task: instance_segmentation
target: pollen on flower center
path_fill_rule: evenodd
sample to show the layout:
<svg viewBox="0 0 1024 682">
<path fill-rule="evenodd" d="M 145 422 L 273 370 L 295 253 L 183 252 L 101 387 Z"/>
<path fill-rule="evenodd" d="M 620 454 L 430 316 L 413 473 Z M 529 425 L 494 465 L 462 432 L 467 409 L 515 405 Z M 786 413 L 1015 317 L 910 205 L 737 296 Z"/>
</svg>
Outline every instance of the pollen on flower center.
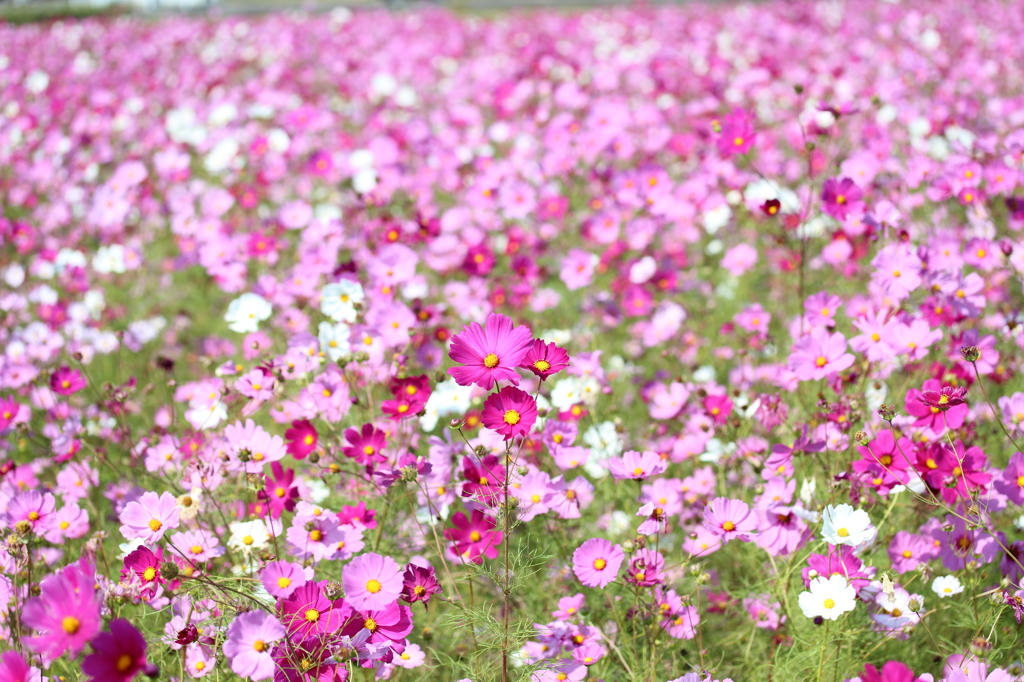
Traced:
<svg viewBox="0 0 1024 682">
<path fill-rule="evenodd" d="M 190 552 L 197 555 L 202 553 L 203 551 L 203 547 L 197 544 L 190 547 Z"/>
<path fill-rule="evenodd" d="M 481 534 L 477 531 L 473 531 L 470 533 L 470 537 L 471 541 L 476 542 L 480 541 L 481 537 Z"/>
<path fill-rule="evenodd" d="M 513 426 L 519 423 L 521 419 L 519 412 L 515 410 L 507 410 L 504 414 L 503 419 L 506 424 Z"/>
<path fill-rule="evenodd" d="M 62 629 L 69 635 L 74 635 L 79 629 L 81 624 L 79 620 L 72 616 L 66 616 L 61 622 Z"/>
<path fill-rule="evenodd" d="M 640 467 L 636 467 L 632 472 L 634 476 L 641 476 L 644 472 L 642 468 Z"/>
<path fill-rule="evenodd" d="M 366 590 L 373 594 L 379 593 L 382 588 L 382 584 L 376 579 L 370 579 L 366 584 Z"/>
<path fill-rule="evenodd" d="M 534 367 L 538 370 L 543 372 L 549 370 L 551 366 L 550 363 L 545 360 L 538 360 L 534 363 Z"/>
<path fill-rule="evenodd" d="M 493 353 L 489 353 L 484 357 L 483 362 L 484 366 L 488 368 L 492 368 L 496 367 L 499 363 L 499 359 L 497 355 Z"/>
<path fill-rule="evenodd" d="M 310 609 L 305 612 L 304 616 L 306 621 L 312 623 L 317 622 L 320 618 L 320 612 L 315 609 Z"/>
<path fill-rule="evenodd" d="M 145 581 L 151 581 L 155 579 L 156 573 L 156 569 L 152 566 L 148 566 L 144 571 L 142 576 Z"/>
<path fill-rule="evenodd" d="M 284 589 L 288 588 L 292 582 L 290 578 L 281 576 L 277 581 L 278 588 Z"/>
<path fill-rule="evenodd" d="M 122 654 L 118 659 L 116 663 L 116 667 L 119 672 L 123 673 L 128 671 L 132 666 L 133 662 L 133 658 L 128 654 Z"/>
<path fill-rule="evenodd" d="M 824 608 L 829 609 L 831 609 L 835 607 L 835 601 L 832 599 L 825 599 L 823 603 Z"/>
<path fill-rule="evenodd" d="M 738 147 L 743 145 L 744 143 L 744 139 L 745 138 L 737 136 L 739 137 L 734 138 L 734 145 Z"/>
<path fill-rule="evenodd" d="M 267 644 L 262 640 L 257 640 L 253 642 L 253 649 L 256 651 L 261 653 L 267 649 Z"/>
<path fill-rule="evenodd" d="M 156 519 L 153 519 L 149 521 L 148 525 L 151 531 L 155 532 L 159 531 L 162 527 L 162 522 Z"/>
<path fill-rule="evenodd" d="M 378 626 L 374 619 L 368 617 L 364 622 L 364 628 L 371 631 L 371 632 L 375 632 Z"/>
<path fill-rule="evenodd" d="M 722 529 L 728 532 L 734 531 L 736 527 L 734 523 L 730 521 L 725 521 L 722 526 Z"/>
<path fill-rule="evenodd" d="M 815 361 L 815 365 L 820 368 L 820 367 L 824 367 L 827 363 L 827 358 L 824 356 L 818 356 Z"/>
<path fill-rule="evenodd" d="M 312 531 L 310 531 L 309 538 L 311 541 L 318 542 L 322 540 L 322 533 L 319 529 L 315 529 Z"/>
<path fill-rule="evenodd" d="M 844 538 L 849 536 L 850 534 L 847 528 L 841 528 L 837 530 L 837 535 Z"/>
<path fill-rule="evenodd" d="M 243 544 L 247 545 L 252 545 L 254 542 L 254 538 L 250 535 L 246 535 L 242 540 Z"/>
<path fill-rule="evenodd" d="M 601 558 L 597 558 L 593 563 L 594 569 L 599 570 L 604 570 L 607 565 L 606 559 Z"/>
</svg>

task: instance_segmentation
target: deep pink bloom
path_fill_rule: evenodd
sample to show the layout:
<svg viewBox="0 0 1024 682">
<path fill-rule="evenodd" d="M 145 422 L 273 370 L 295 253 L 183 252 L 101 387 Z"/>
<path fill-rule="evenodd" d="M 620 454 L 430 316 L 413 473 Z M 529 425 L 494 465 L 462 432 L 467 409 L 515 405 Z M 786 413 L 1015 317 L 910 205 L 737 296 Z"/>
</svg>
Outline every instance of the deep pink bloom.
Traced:
<svg viewBox="0 0 1024 682">
<path fill-rule="evenodd" d="M 837 547 L 830 547 L 828 555 L 812 554 L 807 560 L 808 566 L 802 569 L 802 578 L 805 586 L 809 588 L 812 576 L 825 578 L 837 575 L 842 575 L 847 577 L 854 589 L 859 590 L 869 585 L 876 572 L 875 567 L 864 567 L 861 561 L 854 553 L 851 547 L 844 545 Z"/>
<path fill-rule="evenodd" d="M 539 377 L 542 381 L 568 367 L 570 358 L 567 352 L 553 343 L 547 343 L 540 339 L 535 339 L 532 346 L 528 351 L 521 362 L 519 367 L 529 370 Z"/>
<path fill-rule="evenodd" d="M 296 420 L 292 422 L 292 428 L 285 431 L 285 439 L 288 441 L 287 446 L 287 451 L 293 458 L 302 460 L 315 450 L 318 440 L 318 434 L 315 428 L 309 420 Z"/>
<path fill-rule="evenodd" d="M 873 665 L 867 664 L 860 676 L 861 682 L 924 682 L 924 678 L 918 677 L 909 667 L 902 663 L 897 661 L 890 661 L 885 663 L 880 671 Z"/>
<path fill-rule="evenodd" d="M 495 521 L 478 509 L 474 509 L 470 518 L 460 511 L 452 517 L 453 528 L 445 529 L 445 537 L 454 543 L 453 550 L 465 560 L 478 564 L 482 563 L 482 557 L 493 559 L 498 556 L 498 546 L 502 543 L 503 533 L 497 530 Z"/>
<path fill-rule="evenodd" d="M 410 608 L 394 602 L 379 610 L 362 610 L 354 612 L 348 620 L 340 633 L 344 636 L 351 636 L 358 635 L 361 630 L 369 630 L 371 634 L 367 641 L 372 644 L 385 643 L 392 643 L 394 650 L 398 653 L 404 650 L 404 638 L 413 630 L 412 612 Z"/>
<path fill-rule="evenodd" d="M 116 619 L 110 622 L 110 631 L 99 634 L 90 642 L 94 652 L 87 656 L 82 664 L 82 670 L 97 682 L 126 682 L 140 672 L 155 673 L 157 669 L 147 663 L 146 654 L 147 645 L 144 637 L 131 623 L 124 619 Z"/>
<path fill-rule="evenodd" d="M 157 553 L 152 552 L 148 547 L 142 546 L 127 555 L 124 560 L 121 575 L 122 581 L 129 580 L 132 575 L 136 576 L 142 585 L 144 592 L 151 594 L 155 592 L 158 587 L 163 581 L 160 571 L 162 561 L 163 547 L 156 545 Z"/>
<path fill-rule="evenodd" d="M 912 426 L 919 427 L 925 427 L 938 434 L 942 434 L 947 427 L 951 429 L 959 429 L 963 424 L 969 412 L 969 408 L 962 400 L 956 405 L 950 404 L 948 396 L 945 410 L 939 405 L 930 404 L 929 400 L 936 403 L 941 402 L 941 382 L 937 379 L 927 379 L 923 385 L 923 390 L 912 388 L 907 391 L 904 405 L 908 414 L 917 418 Z M 930 395 L 928 399 L 923 399 L 926 392 Z M 938 398 L 933 394 L 938 393 Z"/>
<path fill-rule="evenodd" d="M 532 334 L 529 328 L 522 326 L 514 327 L 511 318 L 491 312 L 483 329 L 478 323 L 471 323 L 460 333 L 453 337 L 449 354 L 453 361 L 463 363 L 463 367 L 452 367 L 448 371 L 458 384 L 465 386 L 476 384 L 487 390 L 491 390 L 497 381 L 506 381 L 517 386 L 520 379 L 516 369 L 533 346 Z"/>
<path fill-rule="evenodd" d="M 406 566 L 403 576 L 401 599 L 410 604 L 421 601 L 425 604 L 429 603 L 432 595 L 442 592 L 442 587 L 436 577 L 435 569 L 431 566 L 422 566 L 410 563 Z"/>
<path fill-rule="evenodd" d="M 43 579 L 41 583 L 41 595 L 27 601 L 22 610 L 22 623 L 39 634 L 24 640 L 29 648 L 44 655 L 51 660 L 58 658 L 68 651 L 75 655 L 82 650 L 87 642 L 100 631 L 101 625 L 100 611 L 101 601 L 95 586 L 95 578 L 89 565 L 72 564 L 61 571 Z"/>
<path fill-rule="evenodd" d="M 360 502 L 356 505 L 351 505 L 343 506 L 341 511 L 336 514 L 339 524 L 368 529 L 372 530 L 376 528 L 378 523 L 375 519 L 376 511 L 372 509 L 367 509 L 365 502 Z"/>
<path fill-rule="evenodd" d="M 469 456 L 463 457 L 463 475 L 465 479 L 462 489 L 462 497 L 474 497 L 486 504 L 495 504 L 501 494 L 505 478 L 505 469 L 496 456 L 489 455 L 480 460 Z"/>
<path fill-rule="evenodd" d="M 343 569 L 342 578 L 347 602 L 358 610 L 381 610 L 396 601 L 402 592 L 402 569 L 391 557 L 372 553 L 366 553 L 355 558 Z"/>
<path fill-rule="evenodd" d="M 492 393 L 485 401 L 481 416 L 484 426 L 502 435 L 506 441 L 521 436 L 527 435 L 537 420 L 537 408 L 536 401 L 527 393 L 517 388 L 510 386 L 506 386 L 496 393 Z"/>
<path fill-rule="evenodd" d="M 823 210 L 828 214 L 838 220 L 845 220 L 849 213 L 860 208 L 863 192 L 852 179 L 848 178 L 837 179 L 831 178 L 825 181 L 822 191 Z"/>
<path fill-rule="evenodd" d="M 964 404 L 967 389 L 963 387 L 957 387 L 945 386 L 938 390 L 924 390 L 918 398 L 920 402 L 930 408 L 934 408 L 940 411 L 945 411 L 953 407 Z"/>
<path fill-rule="evenodd" d="M 63 366 L 54 371 L 50 378 L 50 388 L 56 393 L 67 396 L 77 392 L 85 388 L 86 382 L 82 374 L 79 370 L 73 370 L 66 366 Z"/>
<path fill-rule="evenodd" d="M 294 482 L 295 476 L 295 471 L 291 469 L 285 470 L 278 461 L 271 462 L 272 475 L 265 475 L 265 484 L 263 489 L 259 491 L 258 498 L 266 502 L 273 519 L 280 518 L 284 511 L 293 511 L 299 496 L 298 489 Z"/>
<path fill-rule="evenodd" d="M 747 504 L 741 500 L 718 497 L 710 502 L 704 509 L 704 527 L 714 534 L 723 538 L 724 543 L 735 539 L 749 541 L 758 528 L 758 522 L 757 515 L 752 512 Z"/>
<path fill-rule="evenodd" d="M 727 395 L 709 395 L 704 400 L 704 408 L 709 417 L 718 425 L 722 425 L 728 422 L 728 418 L 732 414 L 733 403 Z"/>
<path fill-rule="evenodd" d="M 626 582 L 643 587 L 653 586 L 664 582 L 662 571 L 665 562 L 663 556 L 655 550 L 645 548 L 636 551 L 630 561 L 626 573 Z"/>
<path fill-rule="evenodd" d="M 376 429 L 372 424 L 364 424 L 359 431 L 352 427 L 345 431 L 344 435 L 349 445 L 342 450 L 345 455 L 353 459 L 358 463 L 368 465 L 374 462 L 383 462 L 388 459 L 382 452 L 388 443 L 384 431 Z"/>
<path fill-rule="evenodd" d="M 326 581 L 319 582 L 308 582 L 296 589 L 289 599 L 277 602 L 281 620 L 289 634 L 304 638 L 338 630 L 349 619 L 352 609 L 344 600 L 329 600 L 322 592 L 321 587 Z"/>
<path fill-rule="evenodd" d="M 603 588 L 616 579 L 617 575 L 625 556 L 621 547 L 606 540 L 598 538 L 590 538 L 576 549 L 573 555 L 573 571 L 582 584 L 588 587 L 594 587 Z"/>
<path fill-rule="evenodd" d="M 20 410 L 20 405 L 13 397 L 9 396 L 0 400 L 0 431 L 6 430 L 13 422 L 18 415 Z"/>
<path fill-rule="evenodd" d="M 8 651 L 0 656 L 0 682 L 30 682 L 41 678 L 36 668 L 30 666 L 20 654 L 14 651 Z"/>
</svg>

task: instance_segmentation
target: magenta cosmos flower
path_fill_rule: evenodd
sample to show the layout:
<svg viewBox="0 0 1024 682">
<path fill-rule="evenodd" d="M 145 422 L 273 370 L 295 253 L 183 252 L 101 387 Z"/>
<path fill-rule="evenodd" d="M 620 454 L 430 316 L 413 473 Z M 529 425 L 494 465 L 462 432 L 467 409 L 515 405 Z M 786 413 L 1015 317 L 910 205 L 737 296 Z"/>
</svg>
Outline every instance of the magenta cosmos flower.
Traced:
<svg viewBox="0 0 1024 682">
<path fill-rule="evenodd" d="M 848 214 L 856 208 L 858 208 L 863 197 L 863 192 L 852 179 L 845 177 L 841 179 L 831 178 L 824 183 L 822 194 L 823 210 L 837 220 L 845 220 Z"/>
<path fill-rule="evenodd" d="M 263 611 L 252 611 L 238 615 L 228 628 L 226 639 L 223 645 L 224 654 L 230 661 L 232 671 L 239 675 L 256 681 L 270 678 L 274 675 L 275 665 L 271 652 L 273 643 L 285 638 L 285 628 L 275 617 Z"/>
<path fill-rule="evenodd" d="M 711 501 L 704 511 L 704 526 L 713 534 L 722 537 L 725 542 L 735 539 L 749 541 L 752 534 L 756 532 L 759 525 L 757 515 L 752 513 L 748 505 L 740 500 L 718 497 Z"/>
<path fill-rule="evenodd" d="M 547 343 L 540 339 L 535 339 L 519 366 L 532 372 L 542 381 L 568 367 L 570 358 L 567 352 L 553 343 Z"/>
<path fill-rule="evenodd" d="M 335 631 L 342 626 L 351 615 L 351 609 L 344 600 L 330 600 L 322 593 L 321 583 L 307 582 L 295 590 L 291 597 L 278 603 L 278 607 L 282 621 L 290 635 L 304 638 Z"/>
<path fill-rule="evenodd" d="M 945 386 L 938 390 L 925 390 L 918 396 L 918 400 L 927 407 L 936 409 L 940 411 L 945 411 L 965 403 L 965 398 L 967 393 L 967 389 L 963 387 L 957 387 Z"/>
<path fill-rule="evenodd" d="M 432 596 L 443 591 L 441 586 L 436 576 L 435 570 L 431 565 L 424 566 L 408 563 L 403 575 L 403 583 L 401 599 L 411 604 L 420 601 L 427 605 Z"/>
<path fill-rule="evenodd" d="M 516 370 L 532 347 L 533 343 L 531 330 L 524 326 L 514 327 L 512 320 L 504 315 L 491 312 L 483 329 L 477 322 L 466 326 L 463 331 L 453 337 L 449 354 L 452 360 L 465 366 L 449 368 L 448 372 L 460 386 L 475 384 L 490 391 L 496 382 L 503 380 L 518 386 L 520 378 Z"/>
<path fill-rule="evenodd" d="M 445 537 L 454 542 L 453 551 L 465 560 L 478 564 L 482 563 L 481 555 L 491 559 L 498 557 L 498 546 L 502 543 L 503 533 L 495 529 L 496 525 L 494 519 L 487 517 L 480 509 L 473 509 L 471 518 L 460 512 L 456 513 L 452 518 L 454 527 L 445 530 Z"/>
<path fill-rule="evenodd" d="M 625 556 L 622 547 L 605 539 L 593 538 L 584 542 L 573 554 L 573 571 L 584 586 L 603 588 L 616 579 L 617 575 Z"/>
<path fill-rule="evenodd" d="M 634 451 L 626 451 L 622 457 L 608 460 L 608 467 L 615 479 L 643 479 L 663 473 L 668 466 L 658 453 L 651 451 L 638 452 Z"/>
<path fill-rule="evenodd" d="M 138 500 L 130 502 L 126 505 L 120 516 L 121 526 L 120 531 L 126 539 L 142 539 L 147 545 L 160 541 L 167 531 L 176 528 L 179 524 L 179 513 L 175 497 L 167 491 L 158 496 L 156 492 L 147 492 Z"/>
<path fill-rule="evenodd" d="M 155 673 L 156 669 L 147 663 L 146 654 L 147 645 L 144 637 L 131 623 L 124 619 L 115 619 L 110 624 L 110 631 L 99 634 L 91 642 L 93 652 L 84 659 L 81 670 L 97 682 L 124 682 L 131 679 L 140 672 Z"/>
<path fill-rule="evenodd" d="M 719 152 L 725 159 L 733 156 L 746 154 L 752 147 L 756 138 L 752 115 L 741 108 L 737 108 L 732 112 L 724 117 L 720 124 L 720 132 L 717 142 Z"/>
<path fill-rule="evenodd" d="M 38 636 L 26 639 L 26 644 L 33 650 L 43 654 L 51 660 L 58 658 L 68 651 L 75 655 L 82 650 L 87 642 L 101 630 L 100 601 L 96 593 L 94 576 L 88 571 L 83 571 L 76 563 L 42 580 L 40 596 L 30 599 L 22 610 L 22 623 L 37 632 Z"/>
<path fill-rule="evenodd" d="M 515 437 L 527 435 L 536 422 L 538 413 L 536 402 L 529 394 L 515 387 L 507 386 L 496 393 L 491 394 L 485 402 L 482 413 L 481 418 L 486 427 L 502 435 L 507 442 Z"/>
<path fill-rule="evenodd" d="M 344 568 L 342 579 L 347 600 L 356 610 L 381 610 L 397 600 L 402 591 L 403 583 L 401 566 L 390 557 L 368 552 L 355 558 Z"/>
<path fill-rule="evenodd" d="M 29 682 L 33 680 L 41 679 L 38 670 L 28 665 L 24 658 L 18 653 L 13 651 L 9 651 L 0 656 L 0 682 Z"/>
<path fill-rule="evenodd" d="M 300 564 L 283 561 L 275 561 L 267 564 L 260 574 L 260 578 L 264 587 L 271 596 L 280 599 L 286 599 L 292 595 L 296 589 L 304 585 L 307 581 L 304 570 Z"/>
<path fill-rule="evenodd" d="M 285 431 L 285 438 L 287 441 L 287 451 L 293 458 L 301 460 L 308 456 L 317 447 L 318 439 L 318 434 L 315 428 L 309 420 L 296 420 L 292 422 L 292 428 Z"/>
<path fill-rule="evenodd" d="M 85 388 L 86 382 L 80 371 L 71 369 L 66 366 L 62 366 L 58 370 L 54 371 L 50 378 L 50 388 L 56 393 L 67 396 Z"/>
<path fill-rule="evenodd" d="M 789 367 L 799 379 L 804 381 L 824 379 L 832 373 L 844 371 L 854 364 L 855 359 L 853 355 L 846 352 L 847 344 L 845 337 L 840 333 L 830 334 L 824 327 L 816 327 L 795 343 L 789 359 Z"/>
</svg>

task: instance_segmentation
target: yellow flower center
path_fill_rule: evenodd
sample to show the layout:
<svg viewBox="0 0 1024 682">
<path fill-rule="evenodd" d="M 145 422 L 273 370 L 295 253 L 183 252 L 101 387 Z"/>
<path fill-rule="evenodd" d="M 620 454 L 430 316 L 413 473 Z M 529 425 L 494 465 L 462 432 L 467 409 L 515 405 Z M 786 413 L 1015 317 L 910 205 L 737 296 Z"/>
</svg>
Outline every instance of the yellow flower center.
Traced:
<svg viewBox="0 0 1024 682">
<path fill-rule="evenodd" d="M 481 537 L 481 534 L 477 531 L 473 531 L 470 533 L 470 537 L 471 541 L 476 542 L 480 541 Z"/>
<path fill-rule="evenodd" d="M 62 619 L 61 624 L 63 630 L 69 635 L 74 635 L 79 629 L 81 625 L 80 620 L 72 616 L 67 616 Z"/>
<path fill-rule="evenodd" d="M 534 367 L 538 370 L 542 372 L 549 370 L 551 366 L 550 363 L 545 360 L 538 360 L 534 363 Z"/>
<path fill-rule="evenodd" d="M 730 521 L 725 521 L 722 526 L 723 530 L 729 532 L 734 531 L 736 527 L 734 523 Z"/>
<path fill-rule="evenodd" d="M 815 361 L 815 365 L 820 368 L 825 366 L 827 363 L 827 358 L 823 356 L 818 356 L 816 360 Z"/>
<path fill-rule="evenodd" d="M 323 536 L 322 532 L 318 529 L 313 529 L 315 530 L 311 531 L 309 537 L 311 541 L 317 542 L 321 541 Z"/>
<path fill-rule="evenodd" d="M 905 550 L 902 552 L 902 556 L 908 559 L 913 557 L 912 552 L 909 550 Z"/>
<path fill-rule="evenodd" d="M 601 558 L 597 558 L 593 563 L 594 569 L 599 570 L 604 570 L 607 565 L 606 559 Z"/>
<path fill-rule="evenodd" d="M 133 663 L 133 658 L 128 654 L 122 654 L 118 659 L 116 665 L 117 670 L 122 673 L 126 672 L 132 667 Z"/>
<path fill-rule="evenodd" d="M 190 551 L 191 553 L 196 555 L 200 554 L 204 551 L 203 550 L 202 546 L 198 545 L 194 545 L 190 547 Z"/>
<path fill-rule="evenodd" d="M 314 437 L 311 435 L 307 435 L 304 439 L 303 441 L 305 445 L 310 446 L 314 443 Z"/>
<path fill-rule="evenodd" d="M 38 520 L 40 517 L 39 513 L 35 511 L 31 511 L 28 516 L 29 520 L 34 521 Z"/>
<path fill-rule="evenodd" d="M 824 608 L 829 609 L 831 609 L 835 607 L 835 601 L 831 599 L 825 599 L 823 603 Z"/>
<path fill-rule="evenodd" d="M 844 528 L 840 528 L 837 532 L 837 536 L 844 538 L 849 536 L 849 532 L 848 529 Z"/>
<path fill-rule="evenodd" d="M 290 578 L 286 577 L 281 577 L 277 579 L 277 584 L 279 588 L 284 589 L 288 588 L 292 582 Z"/>
<path fill-rule="evenodd" d="M 375 579 L 372 579 L 366 583 L 366 590 L 373 594 L 379 593 L 382 587 L 381 583 Z"/>
<path fill-rule="evenodd" d="M 641 476 L 644 472 L 642 468 L 640 467 L 636 467 L 632 472 L 634 476 Z"/>
<path fill-rule="evenodd" d="M 253 649 L 256 651 L 261 653 L 267 649 L 267 644 L 262 640 L 256 640 L 253 644 Z"/>
<path fill-rule="evenodd" d="M 484 366 L 488 368 L 492 368 L 496 367 L 499 363 L 499 359 L 497 355 L 493 353 L 490 353 L 485 356 L 483 360 Z"/>
<path fill-rule="evenodd" d="M 156 571 L 155 567 L 150 566 L 145 569 L 142 576 L 145 581 L 153 581 L 156 575 Z"/>
<path fill-rule="evenodd" d="M 307 622 L 313 623 L 318 621 L 320 618 L 320 612 L 315 609 L 310 609 L 305 612 L 304 616 Z"/>
<path fill-rule="evenodd" d="M 519 412 L 515 410 L 507 410 L 504 414 L 503 419 L 506 424 L 511 425 L 515 425 L 519 423 L 521 419 Z"/>
<path fill-rule="evenodd" d="M 371 631 L 371 632 L 375 632 L 378 626 L 374 619 L 369 618 L 364 621 L 364 628 Z"/>
<path fill-rule="evenodd" d="M 243 544 L 247 545 L 252 545 L 254 542 L 254 538 L 250 535 L 246 535 L 242 540 Z"/>
</svg>

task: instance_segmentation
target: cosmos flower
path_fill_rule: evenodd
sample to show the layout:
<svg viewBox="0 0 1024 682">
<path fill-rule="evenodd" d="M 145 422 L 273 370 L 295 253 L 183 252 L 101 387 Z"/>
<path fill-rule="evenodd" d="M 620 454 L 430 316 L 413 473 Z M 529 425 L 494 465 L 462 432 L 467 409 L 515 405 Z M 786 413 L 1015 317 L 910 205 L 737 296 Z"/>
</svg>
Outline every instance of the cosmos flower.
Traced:
<svg viewBox="0 0 1024 682">
<path fill-rule="evenodd" d="M 366 553 L 355 558 L 343 569 L 342 578 L 347 601 L 357 610 L 381 610 L 396 601 L 401 594 L 403 586 L 402 569 L 392 558 L 374 553 Z"/>
<path fill-rule="evenodd" d="M 527 435 L 537 421 L 537 407 L 536 402 L 529 394 L 515 387 L 507 386 L 496 393 L 492 393 L 485 401 L 481 417 L 485 427 L 503 436 L 506 441 L 518 437 Z"/>
<path fill-rule="evenodd" d="M 490 391 L 496 382 L 505 381 L 518 386 L 520 379 L 516 370 L 533 346 L 532 332 L 525 326 L 514 327 L 512 320 L 504 315 L 493 313 L 488 316 L 485 327 L 473 323 L 465 327 L 463 331 L 453 337 L 449 354 L 452 360 L 464 366 L 450 368 L 448 372 L 460 386 L 475 384 Z"/>
<path fill-rule="evenodd" d="M 843 614 L 853 610 L 856 606 L 856 593 L 853 587 L 843 575 L 834 575 L 827 578 L 819 577 L 811 581 L 809 591 L 802 592 L 798 598 L 798 603 L 805 616 L 809 618 L 821 617 L 827 620 L 836 620 Z"/>
<path fill-rule="evenodd" d="M 261 610 L 256 610 L 239 614 L 229 625 L 223 647 L 224 654 L 230 662 L 231 670 L 243 677 L 256 681 L 268 679 L 274 676 L 275 665 L 272 655 L 272 645 L 285 637 L 286 631 L 283 625 L 271 615 Z"/>
</svg>

